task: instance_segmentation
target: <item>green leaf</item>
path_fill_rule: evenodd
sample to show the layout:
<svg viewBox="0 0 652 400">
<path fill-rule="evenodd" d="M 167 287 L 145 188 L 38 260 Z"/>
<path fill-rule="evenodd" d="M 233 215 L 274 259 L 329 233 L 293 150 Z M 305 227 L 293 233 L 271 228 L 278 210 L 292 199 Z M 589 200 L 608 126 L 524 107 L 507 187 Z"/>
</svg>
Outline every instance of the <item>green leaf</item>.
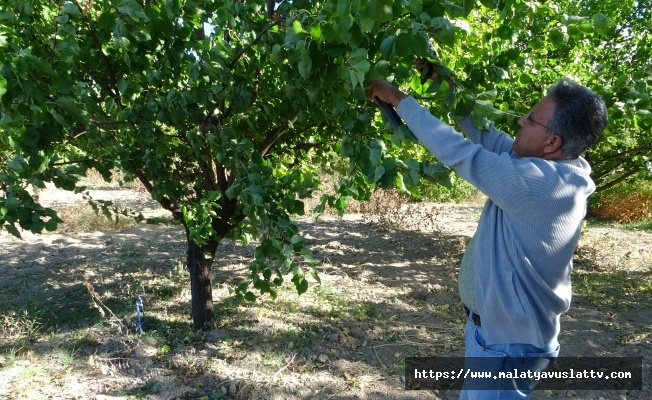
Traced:
<svg viewBox="0 0 652 400">
<path fill-rule="evenodd" d="M 596 29 L 600 30 L 604 30 L 611 27 L 615 25 L 612 19 L 606 16 L 605 14 L 601 13 L 597 13 L 592 16 L 592 18 L 593 22 Z"/>
<path fill-rule="evenodd" d="M 475 113 L 473 113 L 471 117 L 471 120 L 474 126 L 480 129 L 485 129 L 489 121 L 486 117 Z"/>
<path fill-rule="evenodd" d="M 363 73 L 363 74 L 369 71 L 370 67 L 370 63 L 366 60 L 362 60 L 358 62 L 354 64 L 353 63 L 353 68 L 359 73 Z"/>
<path fill-rule="evenodd" d="M 18 155 L 15 155 L 12 159 L 12 160 L 7 163 L 7 167 L 13 170 L 18 171 L 22 171 L 27 164 L 25 160 L 22 156 Z"/>
<path fill-rule="evenodd" d="M 316 269 L 313 268 L 309 270 L 309 274 L 318 282 L 321 283 L 321 281 L 316 270 Z"/>
<path fill-rule="evenodd" d="M 509 74 L 505 69 L 495 66 L 491 66 L 489 69 L 490 75 L 490 79 L 494 82 L 498 82 L 509 79 L 510 78 Z"/>
<path fill-rule="evenodd" d="M 378 182 L 382 178 L 386 171 L 386 170 L 382 164 L 376 166 L 374 178 L 374 182 Z"/>
<path fill-rule="evenodd" d="M 388 21 L 393 18 L 393 0 L 371 0 L 366 3 L 366 7 L 364 11 L 362 11 L 360 15 L 370 19 L 378 23 Z"/>
<path fill-rule="evenodd" d="M 396 43 L 395 48 L 397 55 L 404 58 L 413 57 L 413 56 L 426 57 L 430 56 L 429 41 L 424 31 L 420 31 L 416 34 L 412 34 L 411 32 L 403 32 L 396 37 Z"/>
<path fill-rule="evenodd" d="M 303 246 L 306 241 L 306 240 L 303 236 L 299 235 L 295 235 L 291 237 L 290 243 L 294 245 L 299 245 Z"/>
<path fill-rule="evenodd" d="M 473 109 L 473 113 L 478 116 L 486 117 L 494 113 L 495 109 L 492 102 L 481 100 L 476 100 L 475 105 Z"/>
<path fill-rule="evenodd" d="M 300 21 L 296 20 L 294 20 L 292 25 L 295 35 L 306 34 L 310 34 L 305 30 L 304 30 L 302 26 Z"/>
<path fill-rule="evenodd" d="M 402 174 L 396 174 L 395 181 L 396 188 L 403 192 L 408 192 L 408 191 L 405 185 L 404 179 Z"/>
<path fill-rule="evenodd" d="M 5 224 L 4 227 L 7 231 L 8 232 L 17 238 L 22 239 L 22 237 L 20 233 L 16 227 L 12 225 L 8 224 Z"/>
<path fill-rule="evenodd" d="M 9 212 L 17 210 L 21 205 L 21 201 L 14 197 L 9 197 L 5 200 L 4 204 L 6 208 Z"/>
<path fill-rule="evenodd" d="M 11 11 L 8 11 L 4 12 L 0 12 L 0 21 L 2 21 L 11 20 L 15 18 L 15 13 Z"/>
<path fill-rule="evenodd" d="M 462 10 L 463 8 L 462 16 L 466 18 L 471 12 L 475 6 L 475 4 L 477 0 L 463 0 L 463 5 Z"/>
<path fill-rule="evenodd" d="M 252 302 L 255 302 L 257 298 L 257 297 L 253 292 L 247 291 L 244 296 L 244 300 Z"/>
<path fill-rule="evenodd" d="M 53 232 L 57 230 L 59 220 L 56 218 L 51 218 L 46 222 L 45 223 L 45 229 L 49 232 Z"/>
<path fill-rule="evenodd" d="M 306 279 L 300 278 L 295 281 L 295 286 L 298 294 L 300 295 L 304 293 L 308 290 L 308 283 Z"/>
<path fill-rule="evenodd" d="M 312 61 L 307 51 L 301 53 L 300 58 L 298 65 L 299 72 L 304 79 L 309 79 L 312 68 Z"/>
<path fill-rule="evenodd" d="M 434 38 L 437 43 L 440 43 L 450 47 L 453 47 L 455 43 L 455 28 L 453 24 L 447 19 L 442 17 L 436 17 L 431 20 L 430 30 L 433 34 Z"/>
<path fill-rule="evenodd" d="M 76 3 L 69 2 L 65 2 L 63 5 L 62 9 L 61 9 L 63 13 L 68 14 L 80 14 L 80 10 L 79 9 L 75 4 Z"/>
<path fill-rule="evenodd" d="M 417 17 L 421 15 L 422 11 L 422 1 L 420 0 L 409 0 L 409 9 L 413 16 Z"/>
<path fill-rule="evenodd" d="M 348 60 L 350 64 L 354 65 L 362 61 L 367 61 L 368 49 L 360 47 L 360 48 L 355 49 L 350 55 Z"/>
<path fill-rule="evenodd" d="M 380 47 L 380 50 L 384 58 L 388 58 L 392 57 L 395 51 L 395 44 L 396 38 L 393 36 L 389 36 L 382 40 Z"/>
<path fill-rule="evenodd" d="M 545 43 L 541 38 L 537 37 L 530 40 L 530 42 L 528 44 L 529 47 L 536 50 L 536 49 L 540 49 L 544 47 Z"/>
<path fill-rule="evenodd" d="M 0 100 L 6 92 L 7 88 L 7 82 L 3 75 L 0 74 Z"/>
<path fill-rule="evenodd" d="M 532 81 L 532 77 L 530 74 L 526 73 L 523 73 L 519 76 L 518 81 L 521 85 L 529 85 Z"/>
<path fill-rule="evenodd" d="M 242 282 L 236 287 L 236 291 L 239 292 L 246 292 L 248 288 L 249 284 L 246 282 Z"/>
<path fill-rule="evenodd" d="M 371 162 L 374 166 L 378 164 L 382 157 L 385 149 L 384 142 L 378 140 L 376 141 L 381 143 L 372 143 L 370 146 L 370 158 L 369 158 Z"/>
<path fill-rule="evenodd" d="M 313 24 L 311 27 L 310 34 L 312 38 L 318 41 L 320 41 L 322 38 L 322 32 L 321 25 L 319 24 Z"/>
<path fill-rule="evenodd" d="M 312 254 L 304 254 L 303 256 L 303 260 L 306 264 L 311 265 L 317 265 L 321 264 L 321 261 L 313 256 Z"/>
<path fill-rule="evenodd" d="M 396 134 L 408 139 L 414 142 L 418 142 L 418 140 L 412 131 L 408 128 L 406 124 L 402 124 L 396 131 Z"/>
<path fill-rule="evenodd" d="M 137 30 L 136 32 L 132 31 L 131 33 L 138 41 L 142 42 L 146 42 L 152 39 L 151 35 L 149 32 L 142 30 Z"/>
<path fill-rule="evenodd" d="M 234 199 L 241 195 L 242 191 L 242 185 L 237 183 L 236 183 L 232 185 L 225 191 L 225 195 L 230 199 Z"/>
<path fill-rule="evenodd" d="M 555 28 L 550 31 L 548 38 L 551 43 L 554 47 L 560 47 L 564 45 L 568 40 L 568 34 L 559 29 Z"/>
<path fill-rule="evenodd" d="M 218 400 L 222 399 L 225 395 L 225 393 L 220 390 L 218 390 L 211 395 L 210 400 Z"/>
<path fill-rule="evenodd" d="M 577 25 L 577 27 L 580 32 L 587 33 L 591 33 L 595 32 L 595 29 L 593 24 L 591 23 L 584 23 Z"/>
<path fill-rule="evenodd" d="M 493 99 L 494 99 L 497 97 L 498 93 L 496 89 L 492 89 L 478 94 L 476 98 L 480 100 Z"/>
<path fill-rule="evenodd" d="M 453 73 L 449 68 L 442 64 L 437 64 L 436 66 L 436 70 L 439 75 L 445 77 L 449 77 L 453 75 Z"/>
<path fill-rule="evenodd" d="M 463 8 L 460 6 L 449 1 L 446 1 L 444 4 L 445 12 L 446 10 L 446 15 L 451 18 L 456 19 L 463 16 Z"/>
<path fill-rule="evenodd" d="M 349 157 L 354 154 L 355 150 L 355 145 L 354 147 L 353 143 L 350 138 L 345 138 L 342 142 L 340 146 L 340 152 L 341 156 L 345 157 Z"/>
<path fill-rule="evenodd" d="M 362 32 L 367 33 L 371 32 L 373 29 L 375 24 L 375 20 L 364 14 L 359 16 L 359 21 Z"/>
<path fill-rule="evenodd" d="M 451 88 L 449 82 L 443 79 L 435 97 L 440 100 L 445 100 L 449 98 L 451 94 Z"/>
<path fill-rule="evenodd" d="M 349 16 L 350 18 L 351 10 L 351 1 L 349 0 L 338 0 L 336 6 L 336 10 L 339 17 L 345 16 Z"/>
</svg>

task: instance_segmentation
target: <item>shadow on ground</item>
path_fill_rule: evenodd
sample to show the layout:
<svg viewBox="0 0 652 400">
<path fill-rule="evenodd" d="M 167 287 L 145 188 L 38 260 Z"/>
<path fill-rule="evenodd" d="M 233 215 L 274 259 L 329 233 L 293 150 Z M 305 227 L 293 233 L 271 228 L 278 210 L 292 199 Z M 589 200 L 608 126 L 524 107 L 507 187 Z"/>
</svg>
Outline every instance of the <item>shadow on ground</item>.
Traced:
<svg viewBox="0 0 652 400">
<path fill-rule="evenodd" d="M 115 232 L 30 237 L 25 243 L 5 238 L 0 255 L 0 314 L 4 319 L 5 338 L 0 340 L 0 354 L 4 353 L 0 378 L 12 384 L 3 395 L 30 398 L 53 396 L 67 397 L 172 399 L 176 398 L 271 399 L 426 399 L 457 398 L 457 392 L 405 391 L 401 379 L 405 356 L 462 356 L 464 316 L 457 292 L 457 267 L 472 232 L 467 226 L 456 235 L 439 231 L 390 230 L 355 218 L 328 218 L 297 222 L 317 258 L 324 261 L 319 269 L 322 285 L 315 284 L 300 298 L 289 289 L 274 302 L 264 297 L 255 304 L 236 305 L 227 301 L 228 287 L 246 276 L 252 248 L 225 242 L 219 247 L 214 272 L 217 323 L 211 330 L 197 333 L 190 328 L 187 276 L 183 267 L 185 244 L 181 227 L 140 225 Z M 562 355 L 610 355 L 647 354 L 651 353 L 649 332 L 629 320 L 650 324 L 642 317 L 644 310 L 614 311 L 608 307 L 596 307 L 592 299 L 576 298 L 574 308 L 563 318 Z M 72 358 L 63 370 L 53 367 L 32 375 L 51 379 L 49 387 L 38 378 L 28 390 L 34 397 L 18 392 L 22 386 L 12 383 L 22 371 L 21 357 L 46 363 L 56 349 L 65 349 Z M 125 329 L 134 330 L 134 299 L 140 293 L 146 300 L 144 335 L 127 334 Z M 571 390 L 536 394 L 535 398 L 573 398 Z M 583 398 L 616 398 L 623 393 L 592 393 Z M 634 327 L 639 336 L 625 341 L 621 329 Z M 647 398 L 642 392 L 626 394 L 631 399 Z M 98 296 L 95 301 L 84 282 L 89 282 Z M 33 337 L 23 334 L 31 322 L 34 328 Z M 609 330 L 610 324 L 616 323 L 620 329 Z"/>
</svg>

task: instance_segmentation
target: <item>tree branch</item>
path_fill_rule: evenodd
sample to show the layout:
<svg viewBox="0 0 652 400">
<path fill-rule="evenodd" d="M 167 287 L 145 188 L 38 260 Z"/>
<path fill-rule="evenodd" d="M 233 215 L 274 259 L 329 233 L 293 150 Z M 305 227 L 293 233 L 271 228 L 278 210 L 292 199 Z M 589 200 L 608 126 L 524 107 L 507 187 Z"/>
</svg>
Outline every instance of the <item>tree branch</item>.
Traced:
<svg viewBox="0 0 652 400">
<path fill-rule="evenodd" d="M 282 125 L 277 128 L 268 134 L 264 140 L 262 144 L 259 153 L 264 157 L 268 152 L 274 144 L 283 134 L 287 130 L 288 124 Z M 294 123 L 298 117 L 298 112 L 290 120 L 291 123 Z"/>
<path fill-rule="evenodd" d="M 227 65 L 229 69 L 232 69 L 245 52 L 258 43 L 264 34 L 272 28 L 277 25 L 282 21 L 280 20 L 274 22 L 268 26 L 263 29 L 256 37 L 252 42 L 242 48 L 235 56 L 233 60 Z"/>
<path fill-rule="evenodd" d="M 311 150 L 315 148 L 320 147 L 326 144 L 338 141 L 341 139 L 337 138 L 339 139 L 327 140 L 321 141 L 313 143 L 301 143 L 294 146 L 289 150 L 298 151 L 304 151 Z"/>
<path fill-rule="evenodd" d="M 106 66 L 109 78 L 113 87 L 108 89 L 116 104 L 122 109 L 123 107 L 119 90 L 117 88 L 117 79 L 109 59 L 103 52 L 102 45 L 94 30 L 92 28 L 85 9 L 79 4 L 78 0 L 72 0 L 82 13 L 82 17 L 95 47 Z"/>
<path fill-rule="evenodd" d="M 178 206 L 173 203 L 166 197 L 163 197 L 159 200 L 157 200 L 162 207 L 172 213 L 174 219 L 179 222 L 185 227 L 186 225 L 181 212 Z M 154 187 L 151 182 L 147 179 L 143 173 L 137 170 L 134 174 L 152 196 L 153 199 L 154 197 L 152 194 Z"/>
<path fill-rule="evenodd" d="M 216 167 L 217 173 L 217 183 L 221 192 L 222 192 L 223 196 L 228 188 L 229 188 L 230 184 L 226 168 L 224 166 L 220 165 Z"/>
<path fill-rule="evenodd" d="M 596 188 L 596 193 L 598 193 L 606 190 L 615 186 L 641 171 L 641 168 L 636 168 L 622 175 L 618 178 L 602 186 Z"/>
<path fill-rule="evenodd" d="M 621 152 L 610 155 L 599 160 L 595 165 L 600 165 L 610 160 L 613 160 L 618 158 L 627 157 L 631 157 L 632 155 L 636 155 L 647 151 L 652 149 L 652 143 L 647 145 L 641 146 L 636 148 Z"/>
<path fill-rule="evenodd" d="M 93 161 L 99 161 L 99 160 L 92 158 L 88 158 L 90 159 L 85 159 L 69 161 L 65 162 L 52 163 L 51 166 L 59 166 L 75 164 L 84 162 Z"/>
<path fill-rule="evenodd" d="M 107 125 L 116 125 L 124 123 L 129 123 L 129 121 L 125 120 L 118 120 L 100 121 L 92 119 L 90 121 L 95 127 Z M 72 139 L 76 139 L 87 133 L 93 129 L 88 129 L 78 133 L 73 136 L 72 135 Z"/>
<path fill-rule="evenodd" d="M 204 143 L 204 154 L 205 158 L 203 160 L 201 154 L 197 154 L 200 169 L 211 190 L 217 191 L 218 189 L 217 181 L 213 169 L 212 158 L 210 152 L 210 147 L 208 142 L 205 137 L 206 133 L 205 125 L 203 122 L 200 129 L 204 137 L 203 145 Z"/>
<path fill-rule="evenodd" d="M 59 24 L 57 20 L 55 20 L 55 29 L 53 35 L 54 36 L 53 41 L 52 51 L 51 53 L 50 62 L 51 66 L 53 64 L 56 50 L 57 40 L 57 36 L 58 26 Z M 61 1 L 59 1 L 57 5 L 57 14 L 58 16 L 61 12 Z"/>
</svg>

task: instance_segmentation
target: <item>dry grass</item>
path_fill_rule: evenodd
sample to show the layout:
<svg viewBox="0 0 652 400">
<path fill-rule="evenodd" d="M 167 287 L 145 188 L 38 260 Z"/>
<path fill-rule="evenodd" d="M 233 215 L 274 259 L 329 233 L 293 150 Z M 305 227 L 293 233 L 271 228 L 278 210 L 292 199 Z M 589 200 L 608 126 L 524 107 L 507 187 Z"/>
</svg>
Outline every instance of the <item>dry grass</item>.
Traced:
<svg viewBox="0 0 652 400">
<path fill-rule="evenodd" d="M 63 207 L 57 210 L 58 215 L 64 222 L 61 231 L 66 232 L 91 232 L 101 230 L 114 230 L 136 225 L 138 223 L 132 218 L 121 216 L 112 216 L 110 219 L 101 212 L 96 213 L 89 204 L 84 203 L 73 205 Z"/>
<path fill-rule="evenodd" d="M 378 188 L 372 194 L 368 201 L 351 200 L 347 203 L 346 214 L 361 214 L 364 222 L 377 224 L 387 229 L 406 229 L 410 228 L 414 221 L 414 217 L 408 210 L 413 203 L 413 199 L 408 195 L 394 188 L 390 189 L 382 189 Z M 332 195 L 336 192 L 333 190 L 324 192 L 316 192 L 312 198 L 304 200 L 306 211 L 310 212 L 319 204 L 319 200 L 323 193 L 327 193 Z M 333 216 L 337 215 L 337 210 L 327 207 L 324 211 L 322 215 Z"/>
<path fill-rule="evenodd" d="M 640 221 L 644 221 L 652 219 L 652 196 L 642 193 L 635 192 L 623 193 L 612 193 L 599 194 L 597 202 L 597 206 L 590 211 L 590 216 L 602 219 L 612 220 L 621 223 L 628 223 Z"/>
<path fill-rule="evenodd" d="M 137 221 L 133 218 L 137 215 L 136 209 L 141 209 L 143 205 L 150 197 L 146 190 L 139 181 L 125 182 L 122 173 L 115 172 L 112 181 L 106 182 L 96 170 L 89 170 L 85 177 L 81 177 L 80 184 L 86 187 L 87 191 L 82 194 L 76 194 L 70 191 L 58 189 L 51 185 L 45 190 L 39 192 L 41 204 L 56 210 L 58 215 L 64 222 L 59 228 L 59 232 L 90 232 L 104 230 L 114 230 L 136 225 Z M 108 195 L 110 201 L 106 200 Z M 95 204 L 94 208 L 91 203 Z M 102 209 L 104 204 L 105 210 Z"/>
<path fill-rule="evenodd" d="M 410 220 L 410 215 L 406 211 L 407 206 L 411 203 L 412 199 L 407 195 L 395 189 L 377 189 L 372 195 L 369 201 L 353 201 L 347 212 L 362 214 L 364 222 L 370 222 L 377 223 L 384 227 L 397 229 L 406 228 Z"/>
<path fill-rule="evenodd" d="M 224 243 L 215 270 L 216 322 L 209 332 L 193 332 L 189 314 L 189 278 L 183 263 L 184 237 L 174 227 L 159 227 L 133 237 L 135 230 L 110 233 L 110 240 L 92 241 L 88 234 L 86 246 L 62 246 L 48 259 L 24 256 L 13 248 L 4 254 L 19 253 L 16 267 L 0 262 L 6 283 L 0 290 L 0 381 L 6 382 L 6 391 L 0 384 L 0 399 L 11 390 L 13 398 L 90 398 L 107 394 L 128 398 L 214 398 L 231 399 L 340 398 L 397 398 L 404 357 L 458 353 L 463 345 L 463 318 L 455 289 L 456 269 L 465 247 L 461 227 L 473 226 L 480 210 L 459 206 L 447 208 L 412 202 L 409 197 L 395 190 L 377 190 L 368 202 L 351 201 L 348 210 L 387 227 L 426 230 L 433 235 L 402 231 L 387 231 L 356 222 L 304 224 L 317 255 L 325 259 L 318 271 L 323 281 L 298 298 L 291 283 L 281 289 L 275 302 L 263 296 L 256 303 L 231 304 L 229 286 L 245 276 L 251 249 Z M 647 271 L 629 271 L 627 265 L 649 266 L 649 243 L 615 227 L 588 229 L 578 257 L 576 291 L 597 307 L 624 305 L 642 313 L 649 309 L 651 282 Z M 146 301 L 145 334 L 127 336 L 115 327 L 109 318 L 100 316 L 79 279 L 93 281 L 98 297 L 129 326 L 134 324 L 134 294 L 143 294 Z M 84 204 L 60 208 L 70 230 L 114 229 L 116 225 Z M 643 342 L 650 329 L 630 323 L 628 314 L 618 317 L 629 344 Z M 588 323 L 569 335 L 582 344 L 586 335 L 597 336 Z M 31 252 L 38 256 L 42 244 L 34 243 Z M 610 331 L 598 333 L 609 343 Z M 455 237 L 448 234 L 455 225 Z M 566 398 L 565 392 L 553 398 Z"/>
</svg>

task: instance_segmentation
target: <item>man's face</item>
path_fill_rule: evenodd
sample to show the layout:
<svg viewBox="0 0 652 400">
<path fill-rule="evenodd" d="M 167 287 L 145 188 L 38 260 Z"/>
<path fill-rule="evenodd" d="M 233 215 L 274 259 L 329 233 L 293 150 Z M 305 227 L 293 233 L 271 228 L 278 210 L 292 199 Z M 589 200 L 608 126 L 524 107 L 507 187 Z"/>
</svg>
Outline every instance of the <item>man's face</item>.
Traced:
<svg viewBox="0 0 652 400">
<path fill-rule="evenodd" d="M 549 121 L 555 110 L 555 103 L 550 97 L 545 97 L 533 107 L 528 115 L 520 118 L 518 122 L 521 128 L 517 133 L 512 148 L 519 158 L 528 157 L 535 157 L 544 158 L 547 153 L 547 146 L 549 146 L 552 134 L 547 132 L 547 128 L 549 125 Z"/>
</svg>

